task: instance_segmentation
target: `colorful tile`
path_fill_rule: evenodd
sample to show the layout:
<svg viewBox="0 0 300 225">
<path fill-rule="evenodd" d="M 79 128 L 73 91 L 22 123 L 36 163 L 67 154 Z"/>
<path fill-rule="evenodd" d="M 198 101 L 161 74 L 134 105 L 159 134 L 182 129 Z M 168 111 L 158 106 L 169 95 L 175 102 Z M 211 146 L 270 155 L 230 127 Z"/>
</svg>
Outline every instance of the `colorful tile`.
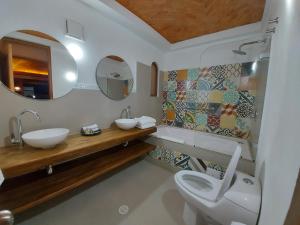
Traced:
<svg viewBox="0 0 300 225">
<path fill-rule="evenodd" d="M 162 150 L 161 159 L 167 163 L 172 166 L 175 166 L 174 162 L 175 160 L 175 155 L 173 151 L 170 151 L 166 149 L 164 149 Z"/>
<path fill-rule="evenodd" d="M 233 129 L 224 128 L 220 128 L 216 133 L 219 135 L 227 136 L 234 137 L 235 136 L 234 131 Z"/>
<path fill-rule="evenodd" d="M 193 69 L 189 69 L 188 72 L 188 80 L 195 80 L 193 81 L 198 80 L 200 74 L 200 70 L 199 68 L 195 68 Z"/>
<path fill-rule="evenodd" d="M 204 103 L 208 102 L 208 100 L 209 92 L 207 91 L 198 91 L 197 93 L 197 97 L 196 102 L 199 103 Z"/>
<path fill-rule="evenodd" d="M 168 74 L 168 81 L 175 81 L 177 76 L 177 71 L 169 71 Z"/>
<path fill-rule="evenodd" d="M 222 104 L 218 103 L 209 103 L 208 106 L 208 113 L 214 115 L 220 116 L 222 111 Z"/>
<path fill-rule="evenodd" d="M 199 79 L 197 82 L 197 89 L 199 90 L 208 91 L 212 88 L 210 88 L 210 83 L 207 81 L 203 79 Z"/>
<path fill-rule="evenodd" d="M 211 76 L 211 72 L 208 67 L 205 67 L 201 69 L 200 72 L 200 77 L 204 77 Z"/>
<path fill-rule="evenodd" d="M 183 127 L 184 125 L 184 115 L 185 114 L 182 115 L 176 112 L 175 125 L 177 127 Z M 184 110 L 183 112 L 184 113 Z"/>
<path fill-rule="evenodd" d="M 173 110 L 166 110 L 166 115 L 167 121 L 174 121 L 176 117 L 175 111 Z"/>
<path fill-rule="evenodd" d="M 242 67 L 243 66 L 239 63 L 235 64 L 230 64 L 226 65 L 226 67 L 225 78 L 228 79 L 232 81 L 238 81 L 241 75 Z"/>
<path fill-rule="evenodd" d="M 211 76 L 215 77 L 219 80 L 221 80 L 225 78 L 226 70 L 226 68 L 227 70 L 226 65 L 216 65 L 218 66 L 213 66 L 209 68 L 210 73 L 211 71 Z"/>
<path fill-rule="evenodd" d="M 207 114 L 208 112 L 208 108 L 209 104 L 207 102 L 205 103 L 201 103 L 197 104 L 197 108 L 196 111 L 200 113 Z"/>
<path fill-rule="evenodd" d="M 175 110 L 176 106 L 175 108 L 175 102 L 169 101 L 165 101 L 163 104 L 163 110 Z"/>
<path fill-rule="evenodd" d="M 174 161 L 175 166 L 183 169 L 189 169 L 189 164 L 190 156 L 182 153 L 179 153 L 179 155 L 176 155 Z"/>
<path fill-rule="evenodd" d="M 167 96 L 167 100 L 170 101 L 176 101 L 176 92 L 174 91 L 168 91 Z"/>
<path fill-rule="evenodd" d="M 225 86 L 224 88 L 223 83 L 225 79 L 219 79 L 216 77 L 209 77 L 208 76 L 207 81 L 209 84 L 211 90 L 215 89 L 218 90 L 225 90 Z"/>
<path fill-rule="evenodd" d="M 225 104 L 226 105 L 222 105 L 222 107 L 221 114 L 224 115 L 228 115 L 228 116 L 232 115 L 237 116 L 237 112 L 236 111 L 237 105 Z"/>
<path fill-rule="evenodd" d="M 187 79 L 187 72 L 188 74 L 187 70 L 178 70 L 177 73 L 176 80 L 179 81 L 186 81 Z"/>
<path fill-rule="evenodd" d="M 251 104 L 247 103 L 242 103 L 237 106 L 237 112 L 238 116 L 242 118 L 246 118 L 253 117 L 254 112 L 254 108 Z"/>
<path fill-rule="evenodd" d="M 220 128 L 220 117 L 216 115 L 213 115 L 209 114 L 208 117 L 207 123 L 207 127 L 209 131 L 214 132 Z"/>
<path fill-rule="evenodd" d="M 234 129 L 236 125 L 236 116 L 234 115 L 229 115 L 223 114 L 222 116 L 221 114 L 220 121 L 220 128 L 223 128 Z"/>
<path fill-rule="evenodd" d="M 186 109 L 190 110 L 191 111 L 196 111 L 198 107 L 198 104 L 194 102 L 186 102 Z"/>
<path fill-rule="evenodd" d="M 184 128 L 193 129 L 195 126 L 195 113 L 192 111 L 187 111 L 185 112 L 184 123 Z"/>
<path fill-rule="evenodd" d="M 249 137 L 250 133 L 250 131 L 241 131 L 237 129 L 235 129 L 234 132 L 234 136 L 240 138 L 247 139 Z"/>
<path fill-rule="evenodd" d="M 208 117 L 207 114 L 200 113 L 196 113 L 196 125 L 199 126 L 206 126 L 207 124 Z"/>
<path fill-rule="evenodd" d="M 168 81 L 168 91 L 176 91 L 177 87 L 177 82 L 175 81 Z"/>
<path fill-rule="evenodd" d="M 209 92 L 208 98 L 208 102 L 213 103 L 221 103 L 223 102 L 223 98 L 224 92 L 219 90 L 211 90 L 213 91 Z"/>
<path fill-rule="evenodd" d="M 244 132 L 248 132 L 251 128 L 251 119 L 249 118 L 237 118 L 236 121 L 236 128 L 240 131 Z"/>
<path fill-rule="evenodd" d="M 188 80 L 186 83 L 186 89 L 189 90 L 196 90 L 197 86 L 197 81 Z"/>
<path fill-rule="evenodd" d="M 239 94 L 240 95 L 239 100 L 239 104 L 246 103 L 251 104 L 249 105 L 254 105 L 255 101 L 255 96 L 254 96 L 248 91 L 240 91 Z"/>
<path fill-rule="evenodd" d="M 186 111 L 185 109 L 183 110 L 176 109 L 175 114 L 176 112 L 175 122 L 175 126 L 179 127 L 183 127 L 184 123 L 185 111 Z"/>
<path fill-rule="evenodd" d="M 195 90 L 187 90 L 186 95 L 186 101 L 189 102 L 196 102 L 197 100 L 197 91 Z"/>
<path fill-rule="evenodd" d="M 186 92 L 184 91 L 177 91 L 176 94 L 176 101 L 182 102 L 186 100 Z"/>
<path fill-rule="evenodd" d="M 162 91 L 162 97 L 165 101 L 167 98 L 167 91 Z"/>
<path fill-rule="evenodd" d="M 234 91 L 230 90 L 229 91 L 225 91 L 223 99 L 223 103 L 226 104 L 237 104 L 239 102 L 239 98 L 240 96 L 238 91 Z"/>
<path fill-rule="evenodd" d="M 185 91 L 186 89 L 186 81 L 177 81 L 177 91 Z"/>
<path fill-rule="evenodd" d="M 161 160 L 162 158 L 162 152 L 160 148 L 156 148 L 155 150 L 150 152 L 149 155 L 150 157 L 157 160 Z"/>
<path fill-rule="evenodd" d="M 225 90 L 237 90 L 239 84 L 238 84 L 235 82 L 231 80 L 227 79 L 225 79 L 223 83 L 223 88 L 224 86 Z"/>
<path fill-rule="evenodd" d="M 251 125 L 255 114 L 254 104 L 255 106 L 256 78 L 253 73 L 254 63 L 242 63 L 223 65 L 208 67 L 183 70 L 171 71 L 163 73 L 163 81 L 161 95 L 162 107 L 163 109 L 162 122 L 171 126 L 181 127 L 209 132 L 221 135 L 245 138 L 249 137 Z M 180 162 L 180 154 L 177 162 Z M 176 160 L 172 163 L 176 164 Z"/>
<path fill-rule="evenodd" d="M 185 111 L 187 107 L 187 103 L 185 102 L 176 102 L 175 106 L 176 108 L 176 110 L 183 111 Z"/>
<path fill-rule="evenodd" d="M 208 125 L 207 124 L 205 131 L 205 132 L 210 133 L 217 134 L 220 130 L 222 128 L 218 127 L 211 127 Z"/>
</svg>

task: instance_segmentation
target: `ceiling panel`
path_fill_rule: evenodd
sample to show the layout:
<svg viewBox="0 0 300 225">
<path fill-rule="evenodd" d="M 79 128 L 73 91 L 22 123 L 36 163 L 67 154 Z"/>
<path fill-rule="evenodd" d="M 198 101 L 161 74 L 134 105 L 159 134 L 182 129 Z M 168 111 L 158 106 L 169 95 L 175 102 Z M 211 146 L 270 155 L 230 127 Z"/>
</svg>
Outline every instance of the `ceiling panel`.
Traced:
<svg viewBox="0 0 300 225">
<path fill-rule="evenodd" d="M 228 29 L 261 21 L 263 15 L 265 4 L 265 0 L 115 0 L 151 26 L 171 43 L 187 40 L 196 37 L 221 31 Z"/>
</svg>

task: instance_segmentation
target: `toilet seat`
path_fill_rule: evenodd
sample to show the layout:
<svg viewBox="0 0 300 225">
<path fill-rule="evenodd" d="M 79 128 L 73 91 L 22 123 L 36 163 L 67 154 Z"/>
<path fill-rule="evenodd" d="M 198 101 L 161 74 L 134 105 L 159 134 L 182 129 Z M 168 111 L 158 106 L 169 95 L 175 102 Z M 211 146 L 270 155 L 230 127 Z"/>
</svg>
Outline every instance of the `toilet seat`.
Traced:
<svg viewBox="0 0 300 225">
<path fill-rule="evenodd" d="M 209 201 L 216 201 L 218 196 L 222 181 L 208 175 L 194 171 L 180 171 L 175 175 L 175 179 L 181 186 L 183 188 L 187 191 L 197 196 L 198 197 L 203 198 Z"/>
<path fill-rule="evenodd" d="M 238 145 L 228 166 L 223 180 L 219 180 L 206 174 L 194 171 L 190 171 L 184 170 L 176 173 L 174 177 L 177 188 L 179 192 L 186 201 L 183 213 L 183 219 L 186 224 L 191 225 L 203 224 L 218 225 L 230 225 L 232 221 L 239 221 L 251 225 L 255 225 L 258 217 L 261 199 L 261 193 L 259 181 L 250 176 L 237 171 L 236 170 L 241 153 L 241 147 Z M 234 182 L 232 182 L 234 177 L 235 177 Z"/>
<path fill-rule="evenodd" d="M 236 149 L 232 157 L 225 174 L 223 180 L 219 180 L 213 177 L 203 173 L 194 171 L 181 171 L 175 174 L 175 181 L 183 188 L 188 192 L 192 194 L 197 196 L 197 197 L 205 199 L 209 201 L 216 202 L 219 198 L 223 197 L 225 193 L 229 188 L 235 173 L 238 162 L 241 155 L 241 146 L 237 145 Z"/>
</svg>

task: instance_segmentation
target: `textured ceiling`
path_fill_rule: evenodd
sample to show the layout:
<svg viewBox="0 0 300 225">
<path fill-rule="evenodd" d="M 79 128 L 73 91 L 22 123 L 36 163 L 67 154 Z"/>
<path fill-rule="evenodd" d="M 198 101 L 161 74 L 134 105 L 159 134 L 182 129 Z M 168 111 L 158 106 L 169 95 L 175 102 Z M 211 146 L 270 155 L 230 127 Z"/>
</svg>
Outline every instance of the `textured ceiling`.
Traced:
<svg viewBox="0 0 300 225">
<path fill-rule="evenodd" d="M 118 2 L 152 27 L 171 43 L 187 40 L 196 37 L 221 31 L 232 28 L 261 21 L 263 15 L 265 4 L 265 0 L 115 0 Z"/>
</svg>

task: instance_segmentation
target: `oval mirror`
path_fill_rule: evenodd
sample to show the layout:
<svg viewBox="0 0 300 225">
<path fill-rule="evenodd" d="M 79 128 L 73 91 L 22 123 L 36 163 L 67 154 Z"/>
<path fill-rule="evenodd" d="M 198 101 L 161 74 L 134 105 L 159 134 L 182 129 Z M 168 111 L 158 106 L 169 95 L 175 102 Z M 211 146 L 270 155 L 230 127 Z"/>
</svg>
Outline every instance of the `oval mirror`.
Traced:
<svg viewBox="0 0 300 225">
<path fill-rule="evenodd" d="M 120 57 L 111 55 L 104 58 L 98 63 L 96 74 L 96 79 L 99 87 L 103 94 L 109 98 L 115 100 L 120 100 L 126 98 L 131 93 L 133 86 L 134 80 L 130 69 L 127 63 Z"/>
<path fill-rule="evenodd" d="M 11 91 L 25 97 L 36 99 L 53 99 L 61 97 L 70 92 L 77 83 L 77 66 L 75 61 L 66 48 L 58 41 L 54 38 L 44 33 L 31 30 L 20 30 L 11 33 L 3 37 L 0 41 L 0 81 Z"/>
</svg>

